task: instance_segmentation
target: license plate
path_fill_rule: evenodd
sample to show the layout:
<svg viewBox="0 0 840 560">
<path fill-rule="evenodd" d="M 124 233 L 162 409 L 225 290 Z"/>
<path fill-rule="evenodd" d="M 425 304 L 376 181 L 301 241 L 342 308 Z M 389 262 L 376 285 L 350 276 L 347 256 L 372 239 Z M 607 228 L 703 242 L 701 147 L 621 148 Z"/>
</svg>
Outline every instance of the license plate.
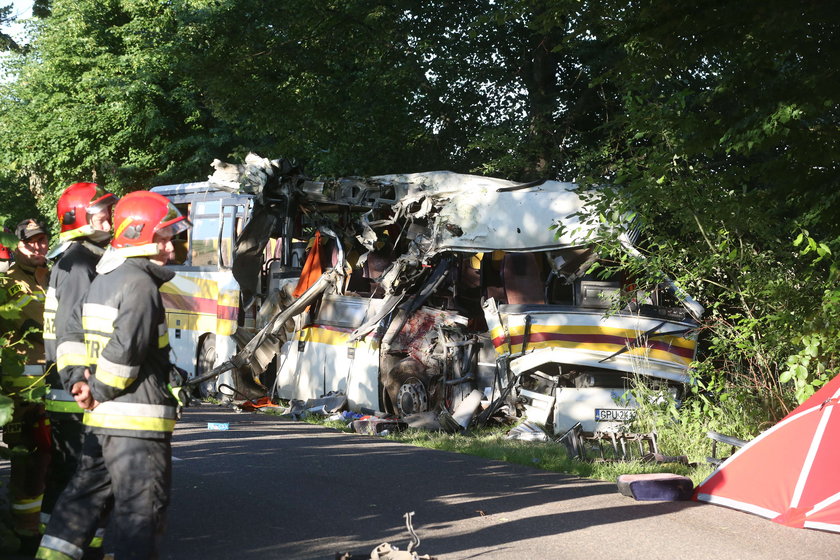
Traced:
<svg viewBox="0 0 840 560">
<path fill-rule="evenodd" d="M 595 422 L 613 422 L 615 421 L 626 422 L 632 421 L 635 417 L 635 410 L 629 409 L 595 409 Z"/>
</svg>

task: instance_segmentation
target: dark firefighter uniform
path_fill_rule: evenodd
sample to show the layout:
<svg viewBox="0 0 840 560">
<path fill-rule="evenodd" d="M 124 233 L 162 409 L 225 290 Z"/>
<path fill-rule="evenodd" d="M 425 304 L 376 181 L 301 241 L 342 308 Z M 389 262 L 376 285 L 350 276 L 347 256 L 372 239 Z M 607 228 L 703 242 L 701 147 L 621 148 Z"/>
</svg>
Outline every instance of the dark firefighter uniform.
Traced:
<svg viewBox="0 0 840 560">
<path fill-rule="evenodd" d="M 44 482 L 50 458 L 50 443 L 49 428 L 40 398 L 32 399 L 25 395 L 44 385 L 44 350 L 42 334 L 42 325 L 46 286 L 40 283 L 35 270 L 16 261 L 9 270 L 4 280 L 16 306 L 22 311 L 16 326 L 16 336 L 25 338 L 31 346 L 25 350 L 25 365 L 22 372 L 6 367 L 0 374 L 0 384 L 14 401 L 14 411 L 12 421 L 4 427 L 3 440 L 9 447 L 21 447 L 27 450 L 27 455 L 13 455 L 11 462 L 10 489 L 13 524 L 16 533 L 25 538 L 37 538 L 39 517 L 44 491 Z"/>
<path fill-rule="evenodd" d="M 168 389 L 170 371 L 168 334 L 159 287 L 173 277 L 174 273 L 143 258 L 127 259 L 110 272 L 103 272 L 93 280 L 81 311 L 80 321 L 71 320 L 67 339 L 58 339 L 58 357 L 85 354 L 91 374 L 88 380 L 92 396 L 99 403 L 92 411 L 85 411 L 83 421 L 88 429 L 79 468 L 56 505 L 36 557 L 42 559 L 80 559 L 96 528 L 99 515 L 113 498 L 112 525 L 115 531 L 115 558 L 122 560 L 156 558 L 159 541 L 163 531 L 171 483 L 171 434 L 176 423 L 177 402 Z M 84 368 L 77 367 L 65 381 L 65 389 L 84 379 Z M 74 333 L 81 324 L 83 339 Z"/>
<path fill-rule="evenodd" d="M 57 353 L 57 339 L 67 339 L 66 333 L 71 317 L 71 309 L 81 309 L 84 298 L 96 273 L 95 268 L 105 249 L 86 240 L 77 240 L 71 242 L 52 267 L 44 312 L 44 342 L 48 373 L 47 381 L 49 388 L 45 400 L 45 407 L 50 420 L 52 439 L 52 459 L 47 473 L 46 488 L 40 516 L 42 531 L 46 528 L 58 497 L 71 479 L 78 465 L 84 438 L 83 411 L 61 380 L 61 372 L 69 377 L 74 368 L 87 366 L 87 358 L 84 352 L 74 352 L 72 348 L 81 349 L 79 345 L 66 345 Z M 101 548 L 104 531 L 101 527 L 89 546 L 93 548 Z"/>
</svg>

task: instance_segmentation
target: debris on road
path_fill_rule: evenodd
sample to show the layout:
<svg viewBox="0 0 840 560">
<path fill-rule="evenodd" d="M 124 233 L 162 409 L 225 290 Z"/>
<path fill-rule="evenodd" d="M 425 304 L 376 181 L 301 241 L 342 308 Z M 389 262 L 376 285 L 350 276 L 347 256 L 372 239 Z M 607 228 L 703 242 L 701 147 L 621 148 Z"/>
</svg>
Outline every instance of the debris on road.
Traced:
<svg viewBox="0 0 840 560">
<path fill-rule="evenodd" d="M 413 527 L 412 520 L 415 513 L 412 511 L 405 514 L 406 528 L 409 533 L 411 540 L 404 551 L 389 543 L 383 543 L 377 546 L 366 558 L 370 560 L 437 560 L 436 557 L 429 556 L 428 554 L 420 556 L 416 551 L 420 544 L 420 540 Z M 337 553 L 335 556 L 336 560 L 362 560 L 362 556 L 356 556 L 349 553 Z"/>
<path fill-rule="evenodd" d="M 638 501 L 673 501 L 690 500 L 693 494 L 694 486 L 690 478 L 670 473 L 648 473 L 644 474 L 628 474 L 620 475 L 617 480 L 618 491 L 623 495 L 633 498 Z"/>
<path fill-rule="evenodd" d="M 651 462 L 651 458 L 657 462 L 665 462 L 665 456 L 669 459 L 676 459 L 672 462 L 683 462 L 678 458 L 672 458 L 658 453 L 656 432 L 638 433 L 619 431 L 603 431 L 587 432 L 582 430 L 579 422 L 556 440 L 565 446 L 570 457 L 575 457 L 584 461 L 626 461 L 637 460 Z M 656 461 L 656 457 L 661 457 L 663 461 Z"/>
</svg>

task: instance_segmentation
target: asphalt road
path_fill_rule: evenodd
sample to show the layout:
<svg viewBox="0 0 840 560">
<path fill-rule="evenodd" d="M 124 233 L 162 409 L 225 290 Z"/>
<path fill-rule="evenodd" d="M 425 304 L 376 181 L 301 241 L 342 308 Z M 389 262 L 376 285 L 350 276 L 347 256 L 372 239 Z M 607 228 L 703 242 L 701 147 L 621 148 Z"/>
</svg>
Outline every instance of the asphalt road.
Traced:
<svg viewBox="0 0 840 560">
<path fill-rule="evenodd" d="M 393 443 L 381 438 L 344 433 L 262 414 L 240 413 L 207 405 L 187 410 L 174 435 L 174 488 L 161 558 L 172 560 L 288 559 L 333 559 L 337 552 L 352 552 L 354 558 L 367 558 L 373 548 L 386 541 L 405 550 L 409 540 L 402 515 L 414 510 L 414 527 L 422 542 L 416 552 L 444 559 L 679 559 L 835 559 L 840 557 L 840 535 L 784 527 L 755 516 L 712 505 L 689 502 L 638 502 L 617 493 L 615 483 L 592 481 L 501 462 Z M 228 422 L 228 431 L 208 430 L 208 422 Z M 8 463 L 0 463 L 0 475 L 8 474 Z"/>
<path fill-rule="evenodd" d="M 188 410 L 178 426 L 174 441 L 174 490 L 163 557 L 171 560 L 251 558 L 332 559 L 338 551 L 365 558 L 379 543 L 388 542 L 405 550 L 409 540 L 402 515 L 414 510 L 414 527 L 422 542 L 416 552 L 444 559 L 624 559 L 788 558 L 831 559 L 840 558 L 840 535 L 783 527 L 762 518 L 712 505 L 689 502 L 639 502 L 619 494 L 614 483 L 592 481 L 474 457 L 395 444 L 381 438 L 348 434 L 269 416 L 205 406 Z M 229 431 L 208 431 L 207 422 L 228 422 Z"/>
</svg>

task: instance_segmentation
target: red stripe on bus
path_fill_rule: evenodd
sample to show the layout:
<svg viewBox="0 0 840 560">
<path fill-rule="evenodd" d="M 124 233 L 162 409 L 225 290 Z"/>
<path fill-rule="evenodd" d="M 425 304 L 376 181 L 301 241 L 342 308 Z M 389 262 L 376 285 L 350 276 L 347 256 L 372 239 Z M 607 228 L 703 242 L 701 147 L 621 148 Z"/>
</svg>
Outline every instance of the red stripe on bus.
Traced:
<svg viewBox="0 0 840 560">
<path fill-rule="evenodd" d="M 238 316 L 238 307 L 219 305 L 217 300 L 185 295 L 179 295 L 168 293 L 161 294 L 164 305 L 168 310 L 211 314 L 216 315 L 217 318 L 225 320 L 236 320 Z"/>
</svg>

